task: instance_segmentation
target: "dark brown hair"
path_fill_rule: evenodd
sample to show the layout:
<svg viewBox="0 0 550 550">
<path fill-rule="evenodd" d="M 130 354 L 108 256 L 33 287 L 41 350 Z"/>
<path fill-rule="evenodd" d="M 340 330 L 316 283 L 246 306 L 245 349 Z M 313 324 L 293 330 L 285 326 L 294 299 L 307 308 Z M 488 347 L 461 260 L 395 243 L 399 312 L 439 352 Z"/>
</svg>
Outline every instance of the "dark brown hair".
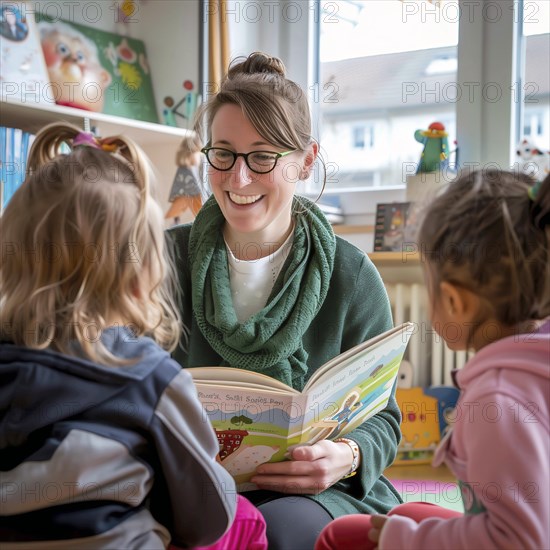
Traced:
<svg viewBox="0 0 550 550">
<path fill-rule="evenodd" d="M 419 241 L 430 277 L 430 293 L 434 298 L 441 282 L 447 281 L 468 289 L 484 299 L 493 310 L 495 318 L 504 325 L 512 327 L 526 321 L 542 319 L 550 315 L 550 175 L 538 186 L 536 196 L 531 198 L 528 190 L 534 189 L 534 183 L 528 176 L 500 170 L 481 170 L 461 174 L 427 207 L 419 232 Z"/>
<path fill-rule="evenodd" d="M 206 123 L 206 141 L 210 140 L 210 129 L 214 118 L 220 107 L 226 104 L 234 104 L 240 106 L 244 114 L 260 135 L 269 143 L 284 148 L 304 151 L 311 141 L 311 121 L 307 97 L 298 85 L 286 77 L 286 70 L 281 60 L 259 52 L 255 52 L 244 58 L 237 58 L 232 63 L 218 93 L 212 96 L 201 108 L 197 120 L 197 134 L 202 135 Z"/>
</svg>

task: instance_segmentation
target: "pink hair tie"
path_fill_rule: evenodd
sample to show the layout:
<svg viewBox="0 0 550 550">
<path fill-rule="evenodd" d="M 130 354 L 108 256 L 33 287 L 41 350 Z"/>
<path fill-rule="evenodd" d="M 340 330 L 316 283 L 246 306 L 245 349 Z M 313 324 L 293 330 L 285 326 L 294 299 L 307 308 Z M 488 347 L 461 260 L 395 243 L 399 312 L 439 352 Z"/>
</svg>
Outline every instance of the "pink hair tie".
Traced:
<svg viewBox="0 0 550 550">
<path fill-rule="evenodd" d="M 87 146 L 92 147 L 98 149 L 102 149 L 94 135 L 88 132 L 79 132 L 73 140 L 73 148 L 80 146 Z"/>
<path fill-rule="evenodd" d="M 118 151 L 118 146 L 114 144 L 105 143 L 101 140 L 95 137 L 92 133 L 86 132 L 81 132 L 73 139 L 73 148 L 80 146 L 87 146 L 102 150 L 110 153 Z"/>
</svg>

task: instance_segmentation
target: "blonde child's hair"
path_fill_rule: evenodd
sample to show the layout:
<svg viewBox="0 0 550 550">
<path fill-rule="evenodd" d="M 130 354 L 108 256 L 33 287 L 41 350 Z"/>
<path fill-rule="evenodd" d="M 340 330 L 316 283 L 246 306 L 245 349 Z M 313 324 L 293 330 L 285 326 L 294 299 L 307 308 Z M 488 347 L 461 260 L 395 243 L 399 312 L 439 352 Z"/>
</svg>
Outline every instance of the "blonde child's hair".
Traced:
<svg viewBox="0 0 550 550">
<path fill-rule="evenodd" d="M 1 337 L 17 344 L 37 349 L 52 348 L 71 355 L 75 341 L 79 343 L 85 356 L 93 360 L 121 364 L 103 346 L 99 337 L 102 331 L 120 319 L 138 336 L 148 334 L 166 349 L 174 349 L 179 339 L 181 323 L 173 295 L 175 285 L 165 241 L 162 210 L 151 195 L 148 159 L 131 139 L 119 136 L 98 140 L 69 124 L 55 123 L 44 128 L 37 136 L 30 151 L 27 178 L 11 199 L 0 219 L 0 233 L 2 237 L 2 261 L 0 265 L 0 287 Z M 90 145 L 78 145 L 83 135 L 89 138 Z M 60 154 L 60 148 L 69 146 L 69 154 Z"/>
<path fill-rule="evenodd" d="M 428 207 L 424 214 L 418 237 L 423 256 L 426 260 L 431 298 L 437 298 L 440 283 L 446 281 L 469 290 L 482 298 L 496 320 L 508 327 L 515 327 L 525 322 L 543 319 L 550 314 L 550 176 L 536 186 L 528 176 L 500 170 L 467 171 L 454 180 Z"/>
</svg>

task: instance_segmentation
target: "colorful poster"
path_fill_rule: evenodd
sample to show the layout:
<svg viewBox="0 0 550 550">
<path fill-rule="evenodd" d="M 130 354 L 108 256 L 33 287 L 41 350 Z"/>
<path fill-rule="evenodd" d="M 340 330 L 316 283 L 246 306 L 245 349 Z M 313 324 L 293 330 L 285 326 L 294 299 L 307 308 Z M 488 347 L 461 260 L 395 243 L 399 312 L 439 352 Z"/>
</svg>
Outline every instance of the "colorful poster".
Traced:
<svg viewBox="0 0 550 550">
<path fill-rule="evenodd" d="M 52 21 L 37 13 L 38 28 L 44 57 L 52 88 L 52 93 L 57 104 L 145 121 L 158 122 L 150 73 L 144 43 L 140 40 L 103 31 L 99 29 L 61 20 Z"/>
</svg>

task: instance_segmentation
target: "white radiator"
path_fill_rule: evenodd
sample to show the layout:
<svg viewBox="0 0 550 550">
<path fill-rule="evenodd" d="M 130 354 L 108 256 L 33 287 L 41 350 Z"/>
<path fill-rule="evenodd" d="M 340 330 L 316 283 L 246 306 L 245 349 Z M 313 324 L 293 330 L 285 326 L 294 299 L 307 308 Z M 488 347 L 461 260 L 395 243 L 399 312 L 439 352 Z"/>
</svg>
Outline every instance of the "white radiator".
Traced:
<svg viewBox="0 0 550 550">
<path fill-rule="evenodd" d="M 432 329 L 429 317 L 429 307 L 427 291 L 424 285 L 420 284 L 395 283 L 386 285 L 392 308 L 395 325 L 408 321 L 415 323 L 415 332 L 411 337 L 405 358 L 410 362 L 413 368 L 413 384 L 421 386 L 436 385 L 452 385 L 451 371 L 456 368 L 461 368 L 469 357 L 465 351 L 455 352 L 449 349 L 442 338 Z"/>
</svg>

